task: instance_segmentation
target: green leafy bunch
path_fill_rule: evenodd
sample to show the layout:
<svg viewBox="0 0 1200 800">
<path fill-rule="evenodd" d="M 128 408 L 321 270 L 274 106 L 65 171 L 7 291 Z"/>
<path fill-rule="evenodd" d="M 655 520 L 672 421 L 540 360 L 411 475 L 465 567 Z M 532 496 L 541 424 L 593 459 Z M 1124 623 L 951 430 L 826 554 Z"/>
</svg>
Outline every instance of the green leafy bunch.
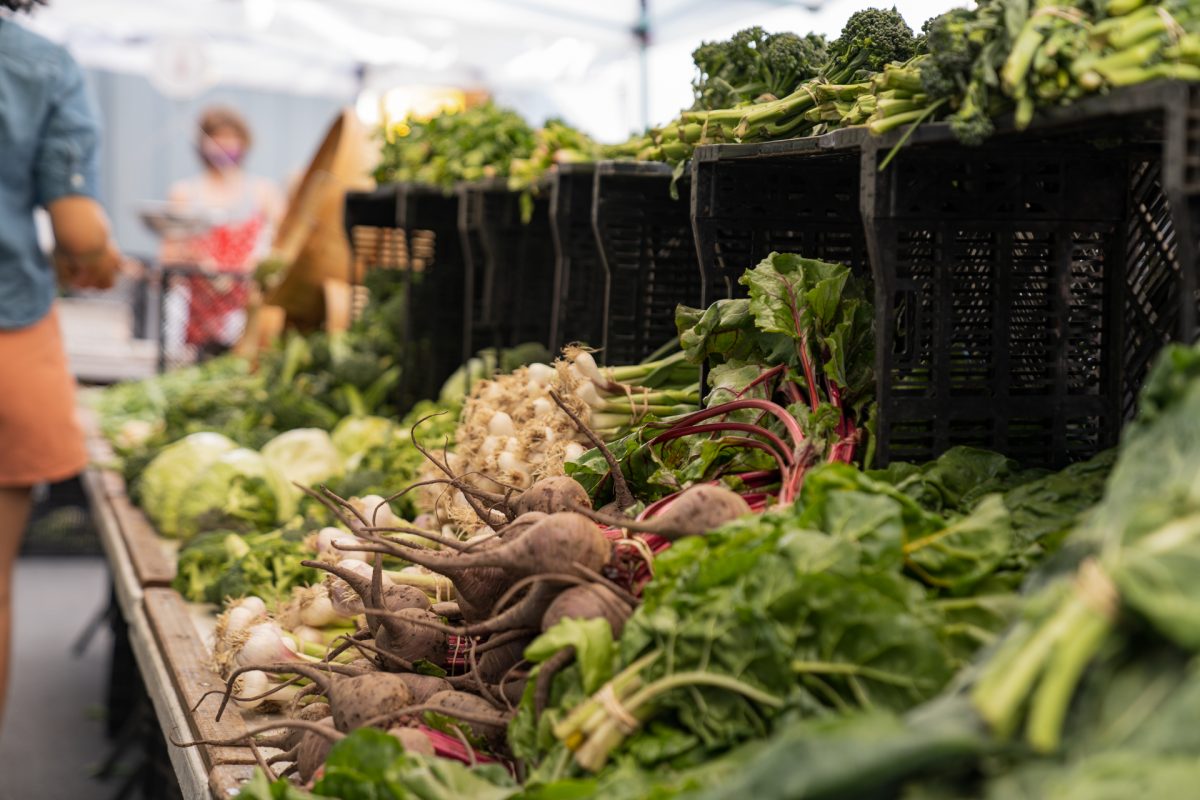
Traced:
<svg viewBox="0 0 1200 800">
<path fill-rule="evenodd" d="M 803 36 L 788 32 L 770 34 L 757 25 L 738 32 L 725 41 L 703 43 L 691 54 L 698 73 L 693 85 L 695 96 L 694 110 L 729 108 L 758 100 L 765 97 L 780 98 L 791 93 L 802 81 L 816 76 L 827 58 L 825 37 L 814 34 Z"/>
<path fill-rule="evenodd" d="M 378 135 L 382 140 L 381 161 L 374 172 L 378 183 L 415 182 L 451 189 L 457 182 L 509 176 L 513 159 L 529 158 L 537 144 L 534 130 L 518 113 L 489 102 L 461 111 L 441 113 L 425 121 L 412 119 L 381 128 Z"/>
</svg>

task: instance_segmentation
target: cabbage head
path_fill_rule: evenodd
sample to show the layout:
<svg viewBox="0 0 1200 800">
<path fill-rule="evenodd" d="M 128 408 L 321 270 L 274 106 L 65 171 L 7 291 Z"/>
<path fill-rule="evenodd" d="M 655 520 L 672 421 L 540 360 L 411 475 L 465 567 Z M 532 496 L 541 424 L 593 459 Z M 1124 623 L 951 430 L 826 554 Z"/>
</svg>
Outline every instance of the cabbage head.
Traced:
<svg viewBox="0 0 1200 800">
<path fill-rule="evenodd" d="M 154 523 L 159 533 L 167 537 L 179 536 L 179 507 L 193 480 L 223 455 L 236 449 L 237 445 L 225 436 L 212 432 L 199 432 L 189 435 L 166 447 L 147 465 L 140 478 L 140 501 L 143 509 Z"/>
<path fill-rule="evenodd" d="M 314 428 L 301 428 L 282 433 L 265 444 L 260 451 L 265 460 L 290 482 L 306 486 L 318 485 L 342 473 L 342 458 L 328 432 Z"/>
<path fill-rule="evenodd" d="M 344 461 L 347 472 L 357 468 L 365 454 L 372 449 L 388 444 L 392 440 L 395 430 L 395 425 L 391 420 L 376 416 L 351 416 L 343 419 L 333 430 L 331 436 L 333 443 Z"/>
<path fill-rule="evenodd" d="M 296 511 L 298 490 L 260 454 L 252 450 L 241 448 L 225 453 L 192 481 L 179 504 L 179 533 L 186 537 L 213 530 L 227 530 L 242 532 L 271 529 L 288 520 Z"/>
</svg>

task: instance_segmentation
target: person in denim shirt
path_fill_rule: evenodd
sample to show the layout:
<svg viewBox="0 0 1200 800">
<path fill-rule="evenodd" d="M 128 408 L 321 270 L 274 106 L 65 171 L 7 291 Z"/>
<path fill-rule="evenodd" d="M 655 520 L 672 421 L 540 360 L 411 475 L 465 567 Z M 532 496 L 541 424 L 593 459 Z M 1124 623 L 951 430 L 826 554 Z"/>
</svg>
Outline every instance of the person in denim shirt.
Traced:
<svg viewBox="0 0 1200 800">
<path fill-rule="evenodd" d="M 0 0 L 0 720 L 3 713 L 10 647 L 12 569 L 30 511 L 32 486 L 67 479 L 86 467 L 87 457 L 75 407 L 74 382 L 68 369 L 53 303 L 59 282 L 71 288 L 109 288 L 120 261 L 103 209 L 96 201 L 99 130 L 79 66 L 64 49 L 19 26 L 8 12 L 28 11 L 35 3 L 28 0 Z M 52 259 L 45 258 L 38 244 L 33 215 L 38 206 L 48 211 L 56 242 Z"/>
</svg>

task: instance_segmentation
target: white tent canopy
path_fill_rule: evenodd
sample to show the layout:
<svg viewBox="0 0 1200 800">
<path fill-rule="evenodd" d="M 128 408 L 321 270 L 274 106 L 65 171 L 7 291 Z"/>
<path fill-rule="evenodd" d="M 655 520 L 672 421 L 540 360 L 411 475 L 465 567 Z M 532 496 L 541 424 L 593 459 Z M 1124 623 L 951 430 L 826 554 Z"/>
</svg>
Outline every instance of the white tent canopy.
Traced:
<svg viewBox="0 0 1200 800">
<path fill-rule="evenodd" d="M 421 0 L 53 0 L 28 22 L 45 35 L 68 44 L 81 62 L 94 68 L 147 75 L 162 93 L 186 99 L 220 84 L 352 100 L 358 93 L 406 84 L 483 86 L 535 119 L 555 113 L 605 139 L 618 139 L 644 124 L 664 121 L 689 102 L 690 52 L 700 40 L 723 37 L 746 25 L 758 24 L 770 30 L 817 31 L 835 35 L 847 15 L 869 3 L 860 0 L 646 0 L 645 14 L 639 0 L 607 0 L 597 4 L 574 0 L 450 0 L 435 4 Z M 957 3 L 952 0 L 904 0 L 898 6 L 915 29 L 927 17 Z M 643 54 L 637 30 L 644 24 L 651 45 Z"/>
</svg>

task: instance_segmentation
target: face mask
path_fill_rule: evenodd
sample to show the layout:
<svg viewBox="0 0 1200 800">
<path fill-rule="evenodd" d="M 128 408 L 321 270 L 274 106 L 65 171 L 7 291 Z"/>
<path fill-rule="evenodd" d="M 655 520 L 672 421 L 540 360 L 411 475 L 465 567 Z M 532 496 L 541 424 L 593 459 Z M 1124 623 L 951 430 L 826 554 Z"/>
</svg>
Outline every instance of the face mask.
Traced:
<svg viewBox="0 0 1200 800">
<path fill-rule="evenodd" d="M 212 141 L 204 141 L 200 148 L 200 156 L 205 163 L 216 169 L 222 170 L 234 168 L 240 164 L 244 155 L 243 150 L 237 146 L 227 149 Z"/>
</svg>

